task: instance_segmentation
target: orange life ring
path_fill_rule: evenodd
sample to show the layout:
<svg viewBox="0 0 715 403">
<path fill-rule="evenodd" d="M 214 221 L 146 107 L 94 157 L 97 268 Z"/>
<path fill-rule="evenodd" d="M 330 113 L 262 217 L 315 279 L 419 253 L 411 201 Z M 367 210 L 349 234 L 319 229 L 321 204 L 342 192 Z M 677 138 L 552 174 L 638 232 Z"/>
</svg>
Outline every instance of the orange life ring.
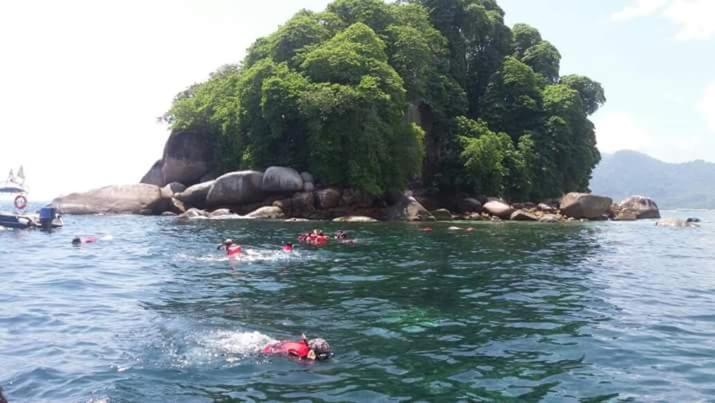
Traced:
<svg viewBox="0 0 715 403">
<path fill-rule="evenodd" d="M 27 201 L 26 197 L 22 195 L 18 195 L 14 200 L 14 205 L 18 210 L 22 210 L 26 208 L 27 206 Z"/>
</svg>

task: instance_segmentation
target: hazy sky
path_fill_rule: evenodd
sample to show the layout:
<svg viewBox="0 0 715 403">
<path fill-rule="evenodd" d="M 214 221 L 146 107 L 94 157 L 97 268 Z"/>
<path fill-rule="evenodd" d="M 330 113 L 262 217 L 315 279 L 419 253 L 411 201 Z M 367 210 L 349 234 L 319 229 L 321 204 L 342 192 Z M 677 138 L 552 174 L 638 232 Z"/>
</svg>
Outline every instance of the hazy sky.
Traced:
<svg viewBox="0 0 715 403">
<path fill-rule="evenodd" d="M 33 199 L 47 199 L 65 193 L 111 184 L 137 182 L 159 156 L 168 134 L 166 127 L 155 120 L 168 109 L 175 94 L 195 82 L 203 80 L 221 64 L 240 62 L 246 48 L 258 37 L 269 33 L 301 8 L 322 10 L 329 0 L 133 0 L 111 1 L 81 0 L 28 0 L 0 2 L 0 181 L 9 169 L 24 164 Z M 498 0 L 507 12 L 507 23 L 526 22 L 538 27 L 545 39 L 554 43 L 563 54 L 562 73 L 583 73 L 603 83 L 608 97 L 608 104 L 595 117 L 600 148 L 605 152 L 625 148 L 640 150 L 669 161 L 700 159 L 715 160 L 715 23 L 715 0 L 607 0 L 598 2 L 565 0 Z"/>
</svg>

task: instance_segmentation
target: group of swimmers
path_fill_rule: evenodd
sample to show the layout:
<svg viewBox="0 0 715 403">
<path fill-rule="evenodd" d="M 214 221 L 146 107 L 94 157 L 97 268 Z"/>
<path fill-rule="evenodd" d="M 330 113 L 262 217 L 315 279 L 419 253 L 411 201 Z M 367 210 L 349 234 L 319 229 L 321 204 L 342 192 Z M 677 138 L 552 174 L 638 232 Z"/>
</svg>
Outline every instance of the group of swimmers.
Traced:
<svg viewBox="0 0 715 403">
<path fill-rule="evenodd" d="M 328 244 L 331 238 L 322 231 L 315 228 L 313 231 L 299 234 L 297 240 L 301 243 L 312 246 L 322 247 Z M 225 250 L 226 254 L 229 258 L 238 258 L 243 252 L 241 246 L 237 244 L 231 239 L 226 239 L 217 246 L 217 250 Z M 352 244 L 356 241 L 350 239 L 348 233 L 342 230 L 338 230 L 335 234 L 333 238 L 340 243 L 347 244 Z M 294 245 L 292 242 L 288 242 L 283 245 L 281 249 L 283 252 L 290 253 L 294 251 Z"/>
</svg>

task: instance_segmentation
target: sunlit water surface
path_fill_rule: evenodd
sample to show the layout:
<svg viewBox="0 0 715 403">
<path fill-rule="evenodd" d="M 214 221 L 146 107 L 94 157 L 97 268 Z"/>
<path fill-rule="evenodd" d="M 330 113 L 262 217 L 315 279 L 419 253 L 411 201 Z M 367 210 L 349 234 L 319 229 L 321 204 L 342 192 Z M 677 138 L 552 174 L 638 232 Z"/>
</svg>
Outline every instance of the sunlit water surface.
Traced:
<svg viewBox="0 0 715 403">
<path fill-rule="evenodd" d="M 165 401 L 188 402 L 274 400 L 359 401 L 708 401 L 715 395 L 715 212 L 672 211 L 664 215 L 682 217 L 697 215 L 705 221 L 700 229 L 657 228 L 652 221 L 558 225 L 476 223 L 474 232 L 449 231 L 450 224 L 437 224 L 429 234 L 410 224 L 366 224 L 345 226 L 357 240 L 356 245 L 330 245 L 324 249 L 298 248 L 292 256 L 278 251 L 282 243 L 317 225 L 328 232 L 341 228 L 334 224 L 199 220 L 184 224 L 172 218 L 126 216 L 66 217 L 66 228 L 50 234 L 37 231 L 0 231 L 0 384 L 10 402 L 154 402 Z M 257 351 L 271 339 L 297 338 L 302 333 L 327 338 L 337 354 L 332 361 L 313 364 L 263 356 Z M 247 258 L 232 264 L 215 249 L 217 242 L 230 236 L 248 250 Z M 73 235 L 96 235 L 100 241 L 77 248 L 69 245 Z"/>
</svg>

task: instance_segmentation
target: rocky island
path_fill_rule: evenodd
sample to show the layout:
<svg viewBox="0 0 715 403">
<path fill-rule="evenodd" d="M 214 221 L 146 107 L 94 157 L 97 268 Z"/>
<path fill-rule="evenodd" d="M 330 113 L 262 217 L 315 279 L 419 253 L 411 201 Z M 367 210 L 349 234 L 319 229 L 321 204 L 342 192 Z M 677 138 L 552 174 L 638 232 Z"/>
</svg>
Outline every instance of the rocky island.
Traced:
<svg viewBox="0 0 715 403">
<path fill-rule="evenodd" d="M 392 220 L 422 221 L 463 219 L 558 222 L 570 219 L 610 219 L 625 220 L 660 217 L 656 203 L 638 196 L 615 205 L 611 199 L 587 193 L 592 170 L 600 159 L 593 123 L 588 119 L 606 100 L 602 86 L 588 77 L 576 75 L 560 76 L 561 53 L 534 28 L 526 24 L 504 25 L 504 12 L 493 0 L 458 3 L 434 0 L 387 4 L 380 0 L 336 0 L 324 12 L 301 11 L 270 35 L 255 41 L 240 64 L 220 67 L 207 81 L 193 85 L 177 95 L 171 108 L 163 117 L 172 130 L 163 153 L 138 184 L 108 187 L 54 199 L 53 204 L 66 214 L 122 213 L 178 215 L 182 217 L 232 217 L 274 219 L 325 219 L 349 221 Z"/>
</svg>

